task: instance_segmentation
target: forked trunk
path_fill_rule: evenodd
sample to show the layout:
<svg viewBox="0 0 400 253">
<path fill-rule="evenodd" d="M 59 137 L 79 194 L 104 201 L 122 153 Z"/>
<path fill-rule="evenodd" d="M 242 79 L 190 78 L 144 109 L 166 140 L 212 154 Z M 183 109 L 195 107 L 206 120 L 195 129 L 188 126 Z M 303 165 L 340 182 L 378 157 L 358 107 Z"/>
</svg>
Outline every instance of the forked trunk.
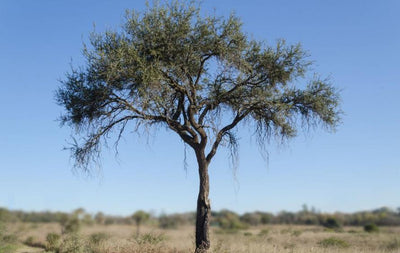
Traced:
<svg viewBox="0 0 400 253">
<path fill-rule="evenodd" d="M 197 159 L 199 167 L 199 171 L 200 183 L 199 193 L 197 203 L 196 229 L 196 248 L 195 253 L 205 253 L 210 248 L 209 229 L 210 215 L 211 213 L 209 195 L 209 185 L 208 164 L 205 158 L 204 153 L 202 154 L 197 153 Z"/>
</svg>

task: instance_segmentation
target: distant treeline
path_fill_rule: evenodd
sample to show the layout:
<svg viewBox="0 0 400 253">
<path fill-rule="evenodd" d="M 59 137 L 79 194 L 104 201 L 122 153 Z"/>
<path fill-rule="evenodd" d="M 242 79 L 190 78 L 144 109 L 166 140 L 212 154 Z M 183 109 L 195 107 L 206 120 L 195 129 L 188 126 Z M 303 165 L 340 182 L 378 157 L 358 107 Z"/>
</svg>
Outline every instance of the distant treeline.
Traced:
<svg viewBox="0 0 400 253">
<path fill-rule="evenodd" d="M 325 225 L 333 220 L 340 225 L 347 226 L 364 226 L 368 224 L 375 224 L 379 226 L 400 226 L 400 207 L 397 211 L 384 207 L 370 211 L 364 211 L 353 213 L 322 213 L 315 210 L 314 208 L 310 210 L 304 205 L 302 210 L 297 212 L 291 212 L 283 211 L 276 214 L 258 211 L 240 215 L 229 210 L 213 211 L 211 223 L 214 226 L 218 226 L 224 229 L 236 229 L 245 228 L 249 226 L 255 226 L 269 224 L 287 224 L 310 225 Z M 46 211 L 42 212 L 32 212 L 9 210 L 5 208 L 0 208 L 0 222 L 24 222 L 39 223 L 57 222 L 64 225 L 68 220 L 74 219 L 83 225 L 104 224 L 102 225 L 119 224 L 135 224 L 135 219 L 131 216 L 123 217 L 106 215 L 100 212 L 93 215 L 80 208 L 71 213 Z M 195 212 L 188 212 L 190 213 L 153 215 L 149 214 L 146 223 L 158 226 L 162 228 L 175 228 L 181 225 L 195 224 Z"/>
</svg>

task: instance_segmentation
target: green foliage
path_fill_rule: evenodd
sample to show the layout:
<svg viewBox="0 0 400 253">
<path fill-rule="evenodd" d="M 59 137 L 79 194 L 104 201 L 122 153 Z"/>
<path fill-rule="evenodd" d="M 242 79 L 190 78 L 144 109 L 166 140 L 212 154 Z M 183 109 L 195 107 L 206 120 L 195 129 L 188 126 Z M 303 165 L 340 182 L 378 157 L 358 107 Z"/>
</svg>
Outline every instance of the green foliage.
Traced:
<svg viewBox="0 0 400 253">
<path fill-rule="evenodd" d="M 200 143 L 205 145 L 204 138 L 213 139 L 207 159 L 211 160 L 220 144 L 228 143 L 234 148 L 237 144 L 237 139 L 231 130 L 246 118 L 258 133 L 259 143 L 264 144 L 272 135 L 290 139 L 296 135 L 299 120 L 303 120 L 304 124 L 314 126 L 320 124 L 333 130 L 340 120 L 339 94 L 329 81 L 317 77 L 304 81 L 309 84 L 305 87 L 297 81 L 303 78 L 312 63 L 307 59 L 308 54 L 299 44 L 287 45 L 284 40 L 279 41 L 273 46 L 254 40 L 243 31 L 241 19 L 233 14 L 228 17 L 202 16 L 199 5 L 195 2 L 181 2 L 175 1 L 169 4 L 149 6 L 145 12 L 127 11 L 126 19 L 121 30 L 93 33 L 90 38 L 90 45 L 85 45 L 84 52 L 87 61 L 85 67 L 72 69 L 56 92 L 57 103 L 65 108 L 65 112 L 60 121 L 73 127 L 84 136 L 71 147 L 72 154 L 78 167 L 88 170 L 92 161 L 98 157 L 102 140 L 115 130 L 121 135 L 129 121 L 139 127 L 163 125 L 175 132 L 193 149 Z M 225 120 L 220 120 L 223 114 Z"/>
<path fill-rule="evenodd" d="M 245 223 L 252 226 L 256 226 L 262 224 L 262 216 L 258 213 L 246 213 L 241 216 L 240 215 L 240 220 Z"/>
<path fill-rule="evenodd" d="M 105 223 L 105 219 L 106 219 L 104 214 L 102 212 L 98 212 L 95 216 L 94 219 L 97 224 L 101 224 L 101 225 Z"/>
<path fill-rule="evenodd" d="M 175 229 L 182 223 L 182 219 L 178 216 L 180 215 L 161 215 L 158 220 L 159 224 L 159 227 L 163 229 Z"/>
<path fill-rule="evenodd" d="M 261 224 L 266 225 L 264 224 L 269 224 L 271 222 L 274 217 L 274 215 L 270 213 L 260 213 L 261 219 Z"/>
<path fill-rule="evenodd" d="M 302 231 L 300 230 L 296 230 L 292 231 L 291 235 L 297 237 L 301 235 L 302 233 Z"/>
<path fill-rule="evenodd" d="M 13 234 L 5 234 L 7 235 L 3 235 L 1 240 L 3 241 L 1 242 L 8 243 L 12 244 L 17 242 L 17 236 Z"/>
<path fill-rule="evenodd" d="M 276 218 L 277 218 L 277 222 L 281 224 L 294 224 L 296 221 L 296 214 L 292 212 L 282 211 L 281 211 Z"/>
<path fill-rule="evenodd" d="M 24 242 L 25 245 L 30 246 L 34 245 L 34 244 L 36 240 L 37 239 L 33 236 L 29 236 Z"/>
<path fill-rule="evenodd" d="M 31 236 L 29 236 L 23 243 L 28 246 L 33 247 L 40 248 L 44 248 L 42 249 L 46 248 L 46 245 L 45 245 L 41 242 L 35 237 Z"/>
<path fill-rule="evenodd" d="M 102 243 L 110 238 L 110 235 L 106 233 L 100 232 L 92 234 L 91 234 L 89 238 L 89 241 L 91 244 L 98 245 Z"/>
<path fill-rule="evenodd" d="M 66 224 L 63 231 L 65 232 L 63 233 L 77 233 L 80 229 L 81 226 L 80 223 L 79 219 L 75 218 L 71 218 Z"/>
<path fill-rule="evenodd" d="M 325 221 L 324 221 L 322 225 L 327 228 L 329 229 L 333 229 L 336 230 L 341 228 L 342 227 L 340 223 L 338 222 L 336 218 L 332 217 L 327 218 Z"/>
<path fill-rule="evenodd" d="M 379 232 L 379 227 L 376 225 L 372 223 L 370 224 L 368 224 L 364 226 L 364 231 L 369 233 L 378 232 Z"/>
<path fill-rule="evenodd" d="M 147 233 L 135 238 L 135 241 L 140 245 L 147 244 L 152 245 L 156 245 L 160 243 L 165 240 L 165 236 L 162 234 Z"/>
<path fill-rule="evenodd" d="M 342 249 L 350 247 L 350 244 L 343 240 L 335 237 L 330 237 L 325 239 L 324 239 L 318 242 L 318 246 L 319 245 L 322 247 L 329 248 L 327 247 L 342 248 Z"/>
<path fill-rule="evenodd" d="M 82 219 L 82 223 L 88 226 L 90 226 L 94 224 L 95 222 L 93 218 L 90 214 L 84 214 Z"/>
<path fill-rule="evenodd" d="M 262 229 L 259 233 L 258 235 L 261 236 L 267 236 L 269 233 L 270 232 L 269 229 Z"/>
<path fill-rule="evenodd" d="M 17 239 L 16 235 L 7 233 L 6 230 L 5 226 L 0 219 L 0 253 L 12 253 L 16 251 L 18 247 L 17 248 L 16 242 L 17 244 Z M 3 214 L 4 216 L 4 211 Z"/>
<path fill-rule="evenodd" d="M 222 210 L 216 218 L 218 224 L 221 229 L 229 230 L 233 230 L 244 229 L 248 228 L 248 225 L 240 221 L 239 215 L 236 214 L 236 213 L 226 210 Z"/>
<path fill-rule="evenodd" d="M 0 223 L 3 222 L 8 222 L 10 220 L 11 214 L 8 210 L 4 208 L 0 208 Z"/>
<path fill-rule="evenodd" d="M 61 237 L 59 234 L 53 233 L 49 233 L 46 237 L 46 249 L 47 251 L 56 252 L 56 253 L 60 251 L 59 250 L 61 243 Z"/>
<path fill-rule="evenodd" d="M 379 208 L 375 210 L 344 214 L 342 213 L 328 214 L 324 214 L 308 211 L 306 214 L 303 210 L 296 213 L 288 212 L 281 212 L 276 215 L 265 212 L 259 212 L 245 213 L 239 217 L 241 222 L 249 225 L 266 224 L 300 224 L 304 225 L 325 224 L 328 218 L 334 218 L 340 224 L 344 226 L 364 226 L 370 224 L 376 224 L 376 226 L 400 226 L 400 217 L 396 211 L 385 208 Z M 9 211 L 2 213 L 7 213 L 16 219 L 22 221 L 32 223 L 25 228 L 23 226 L 18 230 L 29 229 L 34 229 L 38 228 L 37 222 L 60 222 L 63 229 L 74 215 L 60 212 L 37 212 Z M 108 216 L 102 213 L 97 213 L 94 217 L 96 224 L 105 224 L 107 219 L 107 224 L 132 224 L 132 217 Z M 176 214 L 168 215 L 173 221 L 170 227 L 176 227 L 185 224 L 190 225 L 194 224 L 195 218 L 195 213 L 184 213 L 182 214 Z M 218 226 L 217 220 L 213 218 L 220 216 L 219 212 L 213 211 L 211 223 Z M 148 221 L 154 224 L 158 223 L 158 218 L 153 217 Z M 85 220 L 86 215 L 85 213 L 79 223 L 81 224 L 88 224 Z M 163 214 L 160 219 L 169 220 Z"/>
<path fill-rule="evenodd" d="M 67 235 L 62 242 L 59 249 L 59 253 L 86 253 L 85 250 L 86 248 L 85 241 L 76 234 L 71 234 Z"/>
<path fill-rule="evenodd" d="M 150 218 L 150 214 L 144 211 L 140 210 L 136 212 L 132 215 L 132 218 L 138 226 L 138 224 L 141 224 L 146 221 Z"/>
<path fill-rule="evenodd" d="M 108 252 L 105 250 L 107 241 L 110 237 L 110 235 L 106 233 L 100 232 L 92 234 L 88 237 L 86 244 L 85 243 L 87 253 L 97 253 Z"/>
<path fill-rule="evenodd" d="M 81 222 L 77 215 L 70 215 L 72 216 L 67 216 L 66 219 L 61 222 L 62 230 L 62 232 L 63 234 L 78 233 L 81 228 Z"/>
<path fill-rule="evenodd" d="M 18 246 L 11 244 L 5 244 L 0 242 L 0 253 L 12 253 L 16 252 L 16 251 L 18 248 Z"/>
<path fill-rule="evenodd" d="M 137 227 L 137 231 L 136 235 L 139 236 L 140 232 L 140 225 L 150 219 L 150 214 L 144 211 L 140 210 L 138 211 L 136 211 L 132 216 L 132 218 L 135 222 Z"/>
</svg>

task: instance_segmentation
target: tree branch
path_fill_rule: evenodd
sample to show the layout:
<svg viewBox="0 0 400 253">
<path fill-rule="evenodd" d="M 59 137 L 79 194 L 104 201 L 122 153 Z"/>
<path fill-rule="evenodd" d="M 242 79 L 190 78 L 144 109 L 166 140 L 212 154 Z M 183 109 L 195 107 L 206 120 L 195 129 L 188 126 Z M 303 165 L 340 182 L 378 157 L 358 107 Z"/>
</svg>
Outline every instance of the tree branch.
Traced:
<svg viewBox="0 0 400 253">
<path fill-rule="evenodd" d="M 226 133 L 237 125 L 244 117 L 248 115 L 249 111 L 247 111 L 240 115 L 240 112 L 238 112 L 236 116 L 230 124 L 221 129 L 218 133 L 211 149 L 207 156 L 206 155 L 207 162 L 210 162 L 211 160 L 214 156 L 215 155 L 219 145 L 222 140 L 222 139 Z"/>
</svg>

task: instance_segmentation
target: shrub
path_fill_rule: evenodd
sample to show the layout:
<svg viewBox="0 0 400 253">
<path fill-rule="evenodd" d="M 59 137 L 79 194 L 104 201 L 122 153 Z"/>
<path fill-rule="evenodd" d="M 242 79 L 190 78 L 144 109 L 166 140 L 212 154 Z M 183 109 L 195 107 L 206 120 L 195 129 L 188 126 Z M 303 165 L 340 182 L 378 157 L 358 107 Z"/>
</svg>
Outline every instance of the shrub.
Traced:
<svg viewBox="0 0 400 253">
<path fill-rule="evenodd" d="M 35 237 L 31 236 L 29 236 L 24 242 L 24 244 L 28 246 L 32 246 L 35 242 L 36 241 Z"/>
<path fill-rule="evenodd" d="M 63 234 L 68 234 L 75 233 L 79 232 L 81 225 L 81 223 L 78 217 L 74 216 L 72 217 L 71 217 L 63 224 L 62 229 Z"/>
<path fill-rule="evenodd" d="M 61 236 L 59 234 L 53 233 L 49 233 L 46 237 L 46 250 L 49 251 L 58 252 L 61 242 Z"/>
<path fill-rule="evenodd" d="M 17 238 L 15 235 L 11 234 L 5 234 L 5 226 L 0 222 L 0 253 L 12 253 L 16 251 L 17 247 L 14 243 L 16 243 L 17 239 Z"/>
<path fill-rule="evenodd" d="M 265 236 L 269 234 L 269 230 L 267 229 L 262 229 L 259 233 L 258 235 L 261 236 Z"/>
<path fill-rule="evenodd" d="M 301 235 L 302 233 L 303 232 L 299 230 L 295 230 L 293 231 L 292 231 L 291 235 L 295 237 L 297 237 Z"/>
<path fill-rule="evenodd" d="M 161 215 L 158 220 L 159 222 L 159 227 L 163 229 L 174 229 L 181 225 L 185 223 L 184 217 L 178 214 L 174 214 L 176 215 Z"/>
<path fill-rule="evenodd" d="M 327 228 L 330 229 L 339 229 L 341 228 L 341 224 L 338 222 L 336 218 L 332 217 L 325 219 L 325 221 L 322 225 Z"/>
<path fill-rule="evenodd" d="M 8 243 L 12 244 L 17 242 L 17 236 L 13 234 L 6 234 L 8 235 L 4 235 L 2 238 L 2 240 L 4 243 Z"/>
<path fill-rule="evenodd" d="M 344 248 L 348 248 L 350 245 L 345 241 L 341 239 L 333 237 L 329 237 L 329 238 L 319 241 L 318 244 L 323 247 L 328 248 L 326 247 Z"/>
<path fill-rule="evenodd" d="M 272 221 L 274 216 L 272 215 L 274 214 L 266 213 L 262 213 L 260 214 L 261 216 L 261 224 L 268 224 Z"/>
<path fill-rule="evenodd" d="M 111 237 L 106 233 L 100 232 L 99 232 L 98 233 L 94 233 L 89 236 L 85 245 L 86 249 L 85 248 L 85 253 L 96 253 L 109 252 L 105 250 L 106 244 L 105 242 Z"/>
<path fill-rule="evenodd" d="M 226 210 L 219 212 L 219 217 L 217 217 L 217 221 L 221 229 L 231 230 L 244 229 L 248 228 L 248 225 L 240 221 L 239 217 L 236 213 Z"/>
<path fill-rule="evenodd" d="M 85 251 L 85 245 L 83 240 L 76 234 L 70 234 L 65 238 L 61 244 L 59 249 L 59 253 L 84 253 Z"/>
<path fill-rule="evenodd" d="M 17 246 L 16 245 L 8 244 L 2 244 L 0 241 L 0 253 L 13 253 L 17 250 Z"/>
<path fill-rule="evenodd" d="M 41 242 L 38 241 L 36 237 L 30 236 L 24 241 L 24 243 L 25 245 L 33 247 L 41 248 L 45 248 L 45 244 L 44 246 Z"/>
<path fill-rule="evenodd" d="M 165 236 L 162 234 L 157 234 L 147 233 L 135 238 L 135 240 L 139 245 L 148 244 L 152 245 L 156 245 L 165 240 Z"/>
<path fill-rule="evenodd" d="M 378 226 L 372 223 L 370 224 L 368 224 L 364 226 L 364 231 L 369 233 L 378 232 L 379 232 L 379 230 Z"/>
<path fill-rule="evenodd" d="M 102 243 L 111 237 L 107 234 L 102 232 L 98 232 L 98 233 L 91 234 L 89 238 L 89 241 L 91 244 L 98 245 Z"/>
<path fill-rule="evenodd" d="M 246 213 L 240 217 L 240 221 L 241 221 L 247 224 L 252 226 L 256 226 L 260 224 L 261 224 L 261 218 L 262 218 L 260 214 L 256 213 Z"/>
</svg>

